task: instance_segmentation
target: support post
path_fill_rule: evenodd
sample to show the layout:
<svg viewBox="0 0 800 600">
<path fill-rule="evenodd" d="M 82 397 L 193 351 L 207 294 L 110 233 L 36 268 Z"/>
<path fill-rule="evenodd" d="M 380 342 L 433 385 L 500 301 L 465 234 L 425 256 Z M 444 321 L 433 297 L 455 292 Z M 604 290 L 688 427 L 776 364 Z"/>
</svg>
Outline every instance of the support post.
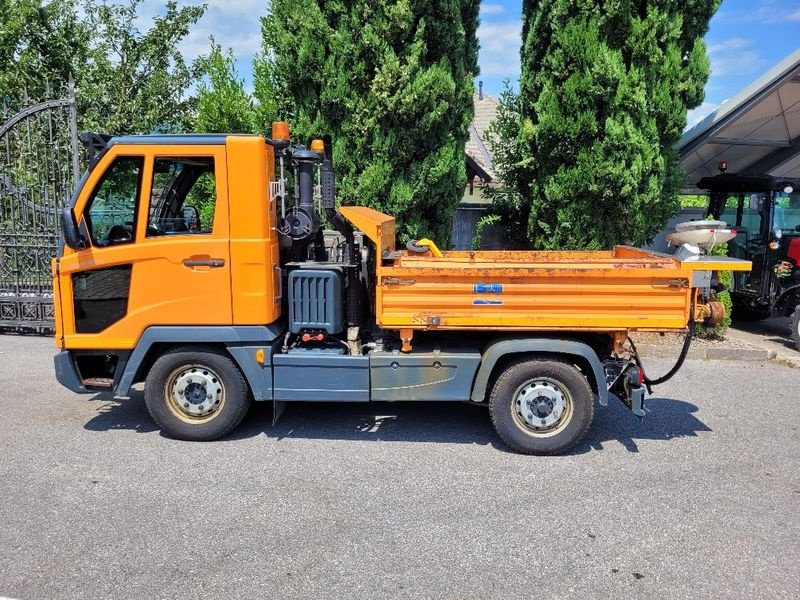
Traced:
<svg viewBox="0 0 800 600">
<path fill-rule="evenodd" d="M 77 118 L 77 107 L 75 89 L 75 82 L 71 73 L 68 80 L 68 95 L 70 128 L 70 145 L 72 157 L 73 187 L 76 186 L 80 178 L 79 144 Z"/>
</svg>

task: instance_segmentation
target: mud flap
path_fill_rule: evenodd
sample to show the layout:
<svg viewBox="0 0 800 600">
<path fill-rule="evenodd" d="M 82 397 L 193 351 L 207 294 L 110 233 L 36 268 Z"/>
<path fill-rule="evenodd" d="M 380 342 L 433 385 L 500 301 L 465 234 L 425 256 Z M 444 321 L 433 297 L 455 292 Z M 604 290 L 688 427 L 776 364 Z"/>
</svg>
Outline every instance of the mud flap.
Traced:
<svg viewBox="0 0 800 600">
<path fill-rule="evenodd" d="M 625 403 L 634 415 L 641 418 L 645 416 L 644 404 L 645 390 L 644 386 L 640 386 L 631 389 L 629 399 L 629 401 Z"/>
<path fill-rule="evenodd" d="M 284 401 L 273 400 L 273 416 L 272 425 L 275 426 L 283 413 L 284 413 L 287 403 Z"/>
</svg>

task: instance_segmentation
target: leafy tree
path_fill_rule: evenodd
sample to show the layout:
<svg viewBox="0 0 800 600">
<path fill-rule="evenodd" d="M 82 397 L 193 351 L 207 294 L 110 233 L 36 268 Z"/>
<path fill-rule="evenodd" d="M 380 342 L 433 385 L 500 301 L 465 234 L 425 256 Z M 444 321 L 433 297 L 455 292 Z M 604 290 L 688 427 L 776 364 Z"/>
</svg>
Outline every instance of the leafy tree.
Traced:
<svg viewBox="0 0 800 600">
<path fill-rule="evenodd" d="M 245 88 L 243 80 L 238 76 L 232 51 L 223 49 L 212 37 L 210 50 L 208 54 L 197 59 L 195 66 L 199 69 L 202 79 L 198 86 L 193 127 L 195 132 L 206 133 L 257 133 L 257 122 L 253 100 Z M 216 188 L 213 177 L 201 177 L 194 185 L 187 198 L 187 205 L 197 207 L 202 225 L 208 229 L 213 221 Z"/>
<path fill-rule="evenodd" d="M 199 69 L 186 64 L 178 46 L 205 11 L 205 5 L 178 7 L 175 0 L 167 1 L 165 14 L 154 18 L 152 27 L 143 33 L 136 27 L 137 9 L 143 0 L 128 0 L 123 4 L 99 4 L 88 0 L 85 5 L 87 23 L 94 35 L 87 64 L 78 75 L 80 111 L 83 127 L 114 134 L 188 131 L 193 102 L 187 91 L 198 79 Z"/>
<path fill-rule="evenodd" d="M 256 95 L 261 105 L 261 119 L 274 115 L 292 121 L 295 137 L 306 141 L 312 134 L 332 134 L 341 202 L 371 206 L 397 216 L 400 237 L 434 236 L 442 245 L 449 241 L 451 220 L 465 186 L 464 148 L 472 115 L 473 78 L 477 73 L 477 48 L 478 0 L 440 0 L 377 2 L 370 0 L 272 0 L 268 16 L 262 20 L 263 55 L 256 64 Z"/>
<path fill-rule="evenodd" d="M 88 40 L 88 30 L 76 15 L 76 0 L 0 0 L 0 96 L 16 108 L 23 103 L 25 96 L 38 101 L 60 93 L 56 88 L 67 81 L 70 74 L 77 72 L 86 55 Z"/>
<path fill-rule="evenodd" d="M 204 78 L 198 86 L 196 115 L 194 125 L 195 131 L 202 132 L 237 133 L 255 133 L 258 129 L 255 109 L 253 99 L 245 89 L 244 82 L 237 74 L 232 50 L 224 51 L 212 38 L 210 53 L 198 59 L 197 64 Z"/>
<path fill-rule="evenodd" d="M 700 208 L 707 208 L 709 205 L 709 196 L 702 194 L 694 194 L 690 195 L 681 195 L 679 199 L 681 208 L 695 207 Z"/>
<path fill-rule="evenodd" d="M 623 242 L 641 244 L 654 235 L 679 206 L 677 193 L 682 179 L 673 147 L 685 126 L 687 110 L 701 104 L 709 68 L 703 36 L 720 0 L 654 0 L 605 2 L 601 0 L 524 0 L 520 92 L 505 91 L 500 116 L 491 130 L 495 138 L 496 165 L 508 188 L 498 193 L 496 209 L 516 244 L 547 248 L 600 248 Z"/>
</svg>

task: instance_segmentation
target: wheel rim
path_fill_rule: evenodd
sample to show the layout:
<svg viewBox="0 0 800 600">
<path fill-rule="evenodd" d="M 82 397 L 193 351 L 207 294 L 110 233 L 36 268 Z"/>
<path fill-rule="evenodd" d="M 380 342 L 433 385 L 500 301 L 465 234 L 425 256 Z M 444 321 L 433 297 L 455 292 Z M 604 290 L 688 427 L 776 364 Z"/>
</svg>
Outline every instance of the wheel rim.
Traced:
<svg viewBox="0 0 800 600">
<path fill-rule="evenodd" d="M 568 390 L 556 380 L 544 377 L 540 377 L 529 381 L 523 384 L 516 390 L 512 402 L 512 410 L 515 423 L 527 433 L 539 437 L 547 437 L 555 435 L 564 429 L 571 420 L 573 409 L 573 402 L 572 397 Z"/>
<path fill-rule="evenodd" d="M 213 419 L 219 414 L 225 403 L 226 395 L 225 387 L 217 373 L 212 369 L 204 365 L 187 365 L 175 369 L 168 377 L 164 388 L 165 400 L 171 412 L 184 422 L 195 424 L 204 423 Z"/>
</svg>

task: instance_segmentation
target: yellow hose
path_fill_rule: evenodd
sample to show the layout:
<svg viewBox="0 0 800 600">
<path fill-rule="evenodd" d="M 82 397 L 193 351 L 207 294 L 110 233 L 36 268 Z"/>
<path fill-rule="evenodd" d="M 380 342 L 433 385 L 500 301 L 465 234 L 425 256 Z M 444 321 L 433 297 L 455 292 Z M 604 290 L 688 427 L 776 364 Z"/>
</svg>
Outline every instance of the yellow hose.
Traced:
<svg viewBox="0 0 800 600">
<path fill-rule="evenodd" d="M 435 243 L 431 240 L 424 237 L 423 239 L 416 241 L 416 245 L 423 246 L 427 247 L 430 251 L 433 256 L 438 258 L 442 258 L 443 256 L 442 252 L 438 248 Z"/>
</svg>

